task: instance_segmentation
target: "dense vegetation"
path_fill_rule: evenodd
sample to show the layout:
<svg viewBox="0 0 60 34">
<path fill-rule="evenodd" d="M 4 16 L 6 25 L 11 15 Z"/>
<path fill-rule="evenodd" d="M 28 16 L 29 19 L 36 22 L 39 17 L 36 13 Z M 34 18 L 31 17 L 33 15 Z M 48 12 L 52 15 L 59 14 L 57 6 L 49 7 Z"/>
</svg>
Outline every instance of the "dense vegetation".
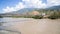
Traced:
<svg viewBox="0 0 60 34">
<path fill-rule="evenodd" d="M 60 18 L 60 10 L 58 10 L 60 9 L 56 10 L 52 9 L 54 10 L 49 9 L 45 10 L 47 9 L 43 9 L 37 10 L 35 8 L 34 12 L 35 11 L 39 12 L 41 14 L 37 15 L 29 14 L 34 11 L 29 12 L 26 13 L 26 15 L 19 16 L 20 17 L 27 18 L 33 18 L 38 19 L 45 18 L 42 14 L 45 13 L 46 18 L 53 19 L 57 19 Z M 19 17 L 17 16 L 15 16 L 15 17 Z M 47 17 L 47 15 L 48 15 L 48 16 Z"/>
<path fill-rule="evenodd" d="M 41 15 L 36 15 L 31 18 L 38 19 L 42 19 L 44 17 Z"/>
<path fill-rule="evenodd" d="M 51 19 L 56 19 L 60 18 L 60 12 L 52 12 L 54 13 L 49 16 L 47 17 Z"/>
<path fill-rule="evenodd" d="M 44 16 L 49 15 L 45 18 L 53 19 L 57 19 L 60 18 L 60 10 L 59 9 L 57 10 L 49 10 L 51 9 L 46 10 L 42 9 L 44 10 L 36 10 L 41 13 L 40 14 L 45 13 L 46 15 Z M 40 16 L 41 15 L 39 15 L 39 16 Z M 44 17 L 43 16 L 43 18 L 44 18 Z"/>
</svg>

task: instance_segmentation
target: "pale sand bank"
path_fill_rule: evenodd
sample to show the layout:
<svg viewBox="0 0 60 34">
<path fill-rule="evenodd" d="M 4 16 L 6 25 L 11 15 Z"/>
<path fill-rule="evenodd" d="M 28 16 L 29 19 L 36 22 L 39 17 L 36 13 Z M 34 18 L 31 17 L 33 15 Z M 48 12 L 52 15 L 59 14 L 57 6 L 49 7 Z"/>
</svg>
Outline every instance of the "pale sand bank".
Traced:
<svg viewBox="0 0 60 34">
<path fill-rule="evenodd" d="M 17 23 L 11 24 L 11 22 L 9 26 L 6 26 L 6 29 L 10 30 L 14 30 L 22 32 L 20 33 L 23 34 L 60 34 L 60 19 L 56 20 L 44 19 L 36 19 L 38 20 L 33 19 L 29 20 L 27 18 L 27 21 L 25 21 Z M 6 25 L 7 25 L 7 24 L 6 23 Z"/>
</svg>

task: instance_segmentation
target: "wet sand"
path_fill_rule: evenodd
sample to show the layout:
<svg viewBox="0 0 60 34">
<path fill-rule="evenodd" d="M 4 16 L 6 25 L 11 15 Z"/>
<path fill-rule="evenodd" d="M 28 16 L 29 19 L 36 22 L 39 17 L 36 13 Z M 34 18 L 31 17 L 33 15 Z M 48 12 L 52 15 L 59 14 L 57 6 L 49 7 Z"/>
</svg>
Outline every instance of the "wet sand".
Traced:
<svg viewBox="0 0 60 34">
<path fill-rule="evenodd" d="M 12 24 L 11 22 L 7 27 L 8 22 L 7 24 L 3 24 L 3 26 L 7 26 L 4 28 L 8 30 L 13 30 L 21 32 L 21 34 L 60 34 L 60 19 L 53 20 L 49 19 L 32 19 L 28 20 L 27 18 L 27 21 L 19 22 Z"/>
</svg>

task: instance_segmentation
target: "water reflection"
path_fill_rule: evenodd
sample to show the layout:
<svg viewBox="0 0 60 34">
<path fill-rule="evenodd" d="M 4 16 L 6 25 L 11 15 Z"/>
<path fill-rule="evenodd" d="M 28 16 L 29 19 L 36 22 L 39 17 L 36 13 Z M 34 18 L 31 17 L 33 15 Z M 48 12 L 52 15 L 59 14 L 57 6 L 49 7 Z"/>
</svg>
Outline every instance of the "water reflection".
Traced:
<svg viewBox="0 0 60 34">
<path fill-rule="evenodd" d="M 11 31 L 1 30 L 0 29 L 0 34 L 22 34 L 19 32 Z"/>
<path fill-rule="evenodd" d="M 1 27 L 4 22 L 3 19 L 4 18 L 0 18 L 0 25 Z"/>
<path fill-rule="evenodd" d="M 10 26 L 15 25 L 15 23 L 22 23 L 27 22 L 27 19 L 28 19 L 28 20 L 29 22 L 31 18 L 28 18 L 30 19 L 26 18 L 10 18 L 6 17 L 8 18 L 4 17 L 6 18 L 0 18 L 0 34 L 21 34 L 21 32 L 15 30 L 9 29 L 11 30 L 7 29 L 6 28 Z"/>
<path fill-rule="evenodd" d="M 3 24 L 8 23 L 12 22 L 10 23 L 15 22 L 16 22 L 14 18 L 12 21 L 12 18 L 0 18 L 0 34 L 21 34 L 21 32 L 13 30 L 7 30 L 6 28 L 6 24 L 4 27 Z M 8 25 L 7 24 L 7 26 L 8 26 Z"/>
<path fill-rule="evenodd" d="M 5 27 L 4 26 L 0 26 L 0 34 L 21 34 L 21 32 L 13 30 L 9 30 L 5 29 Z"/>
</svg>

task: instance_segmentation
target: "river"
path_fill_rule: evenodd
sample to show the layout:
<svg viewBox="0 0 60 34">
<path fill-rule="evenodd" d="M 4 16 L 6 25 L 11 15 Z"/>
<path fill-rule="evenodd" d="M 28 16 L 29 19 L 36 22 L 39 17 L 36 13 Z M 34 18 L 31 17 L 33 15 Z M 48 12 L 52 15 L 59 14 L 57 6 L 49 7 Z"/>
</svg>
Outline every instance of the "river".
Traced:
<svg viewBox="0 0 60 34">
<path fill-rule="evenodd" d="M 10 18 L 4 17 L 6 18 L 0 18 L 0 34 L 60 34 L 60 19 L 50 20 L 52 19 L 39 19 L 27 18 Z"/>
</svg>

